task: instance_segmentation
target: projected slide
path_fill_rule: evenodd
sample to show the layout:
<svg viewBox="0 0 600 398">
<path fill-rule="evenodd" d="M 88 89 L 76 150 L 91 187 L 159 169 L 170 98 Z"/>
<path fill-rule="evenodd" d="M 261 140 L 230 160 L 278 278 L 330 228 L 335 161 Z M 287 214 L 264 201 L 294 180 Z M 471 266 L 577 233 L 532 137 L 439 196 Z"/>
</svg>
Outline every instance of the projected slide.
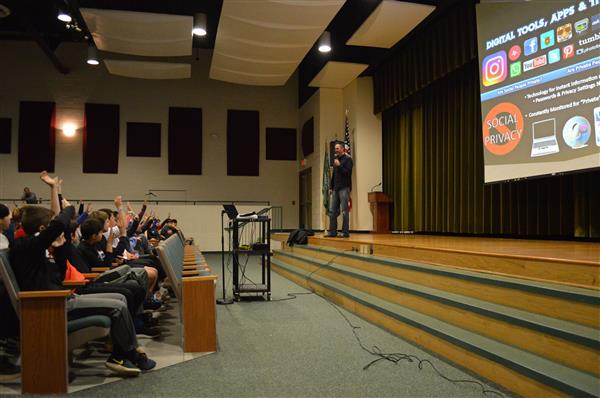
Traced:
<svg viewBox="0 0 600 398">
<path fill-rule="evenodd" d="M 600 0 L 562 1 L 482 1 L 477 6 L 477 22 L 481 93 L 482 131 L 486 183 L 581 170 L 600 168 Z"/>
</svg>

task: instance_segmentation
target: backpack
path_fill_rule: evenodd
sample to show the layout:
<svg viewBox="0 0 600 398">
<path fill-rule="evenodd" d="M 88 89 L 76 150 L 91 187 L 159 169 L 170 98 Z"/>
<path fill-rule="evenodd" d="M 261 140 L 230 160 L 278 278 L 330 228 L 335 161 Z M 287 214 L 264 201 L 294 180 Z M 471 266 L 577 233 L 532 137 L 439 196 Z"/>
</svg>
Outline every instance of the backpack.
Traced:
<svg viewBox="0 0 600 398">
<path fill-rule="evenodd" d="M 292 231 L 289 236 L 287 242 L 288 246 L 293 246 L 296 244 L 302 245 L 306 245 L 308 242 L 308 236 L 314 236 L 314 232 L 311 230 L 302 229 L 298 229 L 293 231 Z"/>
</svg>

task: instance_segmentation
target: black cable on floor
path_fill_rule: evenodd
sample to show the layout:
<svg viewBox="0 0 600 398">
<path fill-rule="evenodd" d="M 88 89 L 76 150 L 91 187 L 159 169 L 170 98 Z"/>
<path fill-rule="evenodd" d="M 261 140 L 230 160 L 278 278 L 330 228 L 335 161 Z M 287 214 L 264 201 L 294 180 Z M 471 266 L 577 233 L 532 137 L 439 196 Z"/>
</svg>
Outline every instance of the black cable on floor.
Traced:
<svg viewBox="0 0 600 398">
<path fill-rule="evenodd" d="M 309 285 L 313 275 L 322 269 L 329 267 L 337 257 L 343 253 L 339 253 L 333 257 L 325 264 L 317 268 L 307 275 L 306 280 L 308 287 L 311 292 L 305 294 L 314 294 L 330 304 L 344 319 L 350 327 L 361 349 L 377 358 L 365 365 L 362 370 L 367 370 L 372 366 L 377 363 L 384 360 L 397 364 L 402 361 L 406 361 L 410 363 L 416 362 L 419 370 L 423 370 L 423 364 L 429 364 L 439 377 L 454 384 L 463 383 L 475 384 L 481 388 L 483 395 L 494 394 L 504 398 L 504 394 L 493 390 L 486 389 L 485 385 L 477 380 L 459 379 L 452 379 L 443 374 L 429 359 L 422 359 L 414 355 L 403 353 L 383 353 L 375 344 L 370 350 L 365 346 L 355 330 L 360 329 L 360 327 L 353 324 L 337 305 L 325 297 L 317 293 L 314 288 Z M 282 300 L 288 300 L 293 298 L 291 298 Z"/>
<path fill-rule="evenodd" d="M 266 302 L 278 302 L 291 300 L 297 298 L 297 296 L 304 295 L 311 295 L 314 293 L 312 292 L 304 292 L 298 293 L 294 292 L 292 293 L 288 293 L 285 298 L 277 299 L 272 299 Z"/>
<path fill-rule="evenodd" d="M 463 383 L 468 383 L 477 385 L 481 388 L 484 395 L 495 394 L 501 397 L 506 397 L 502 393 L 492 390 L 486 389 L 485 385 L 477 380 L 461 379 L 452 379 L 443 374 L 429 359 L 422 359 L 415 355 L 400 353 L 385 353 L 380 350 L 378 346 L 375 345 L 369 350 L 362 342 L 356 331 L 356 330 L 361 328 L 353 324 L 337 305 L 324 298 L 344 319 L 351 328 L 355 338 L 362 350 L 378 358 L 373 360 L 363 367 L 363 370 L 366 370 L 376 363 L 385 360 L 397 364 L 402 361 L 406 361 L 410 363 L 416 362 L 419 370 L 423 370 L 423 364 L 429 364 L 439 377 L 454 384 Z"/>
</svg>

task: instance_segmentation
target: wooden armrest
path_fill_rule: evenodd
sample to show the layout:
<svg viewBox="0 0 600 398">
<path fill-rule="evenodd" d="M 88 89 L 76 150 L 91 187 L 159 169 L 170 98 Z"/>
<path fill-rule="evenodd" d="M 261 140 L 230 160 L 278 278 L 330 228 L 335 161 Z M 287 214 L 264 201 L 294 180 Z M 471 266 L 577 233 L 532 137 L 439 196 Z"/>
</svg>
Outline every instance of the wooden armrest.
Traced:
<svg viewBox="0 0 600 398">
<path fill-rule="evenodd" d="M 207 266 L 198 266 L 194 265 L 192 266 L 184 265 L 183 268 L 183 270 L 206 270 L 210 268 Z"/>
<path fill-rule="evenodd" d="M 187 265 L 202 264 L 206 262 L 200 259 L 195 259 L 197 260 L 185 260 L 184 259 L 183 264 Z"/>
<path fill-rule="evenodd" d="M 110 270 L 110 268 L 108 267 L 93 267 L 92 266 L 91 271 L 95 273 L 99 273 L 104 272 Z"/>
<path fill-rule="evenodd" d="M 187 278 L 186 277 L 184 281 L 187 282 L 193 282 L 198 281 L 211 280 L 216 282 L 217 278 L 217 276 L 215 275 L 207 275 L 205 276 L 196 276 Z"/>
<path fill-rule="evenodd" d="M 48 297 L 46 298 L 59 297 L 67 297 L 71 294 L 70 290 L 46 290 L 42 291 L 25 291 L 19 292 L 19 299 L 38 298 L 43 298 Z"/>
<path fill-rule="evenodd" d="M 87 279 L 94 279 L 100 275 L 99 273 L 83 273 L 83 276 Z"/>
<path fill-rule="evenodd" d="M 78 287 L 85 286 L 89 281 L 90 280 L 86 280 L 82 281 L 63 281 L 62 284 L 65 287 Z"/>
<path fill-rule="evenodd" d="M 191 270 L 187 271 L 185 270 L 183 271 L 182 272 L 182 276 L 186 277 L 187 276 L 197 276 L 199 275 L 199 271 L 197 270 Z"/>
</svg>

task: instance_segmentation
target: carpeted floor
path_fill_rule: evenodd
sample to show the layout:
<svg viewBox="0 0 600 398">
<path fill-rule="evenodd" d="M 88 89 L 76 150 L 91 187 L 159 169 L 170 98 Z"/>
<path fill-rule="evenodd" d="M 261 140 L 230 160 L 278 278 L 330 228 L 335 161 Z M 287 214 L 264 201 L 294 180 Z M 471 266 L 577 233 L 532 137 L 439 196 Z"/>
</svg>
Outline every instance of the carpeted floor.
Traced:
<svg viewBox="0 0 600 398">
<path fill-rule="evenodd" d="M 227 306 L 217 306 L 219 346 L 219 352 L 143 375 L 138 378 L 124 380 L 80 391 L 72 395 L 96 397 L 150 396 L 195 397 L 232 397 L 236 396 L 285 397 L 467 397 L 500 396 L 493 393 L 483 394 L 483 388 L 499 391 L 393 335 L 333 305 L 316 295 L 301 295 L 294 299 L 285 300 L 289 292 L 308 292 L 274 273 L 272 277 L 273 302 L 257 301 L 240 302 Z M 476 383 L 452 383 L 439 376 L 428 363 L 422 363 L 423 369 L 419 370 L 418 363 L 401 360 L 396 363 L 380 361 L 363 371 L 364 366 L 377 358 L 361 349 L 350 326 L 342 314 L 356 327 L 355 331 L 367 348 L 378 347 L 382 352 L 407 354 L 430 360 L 443 375 L 450 378 L 476 381 Z M 207 259 L 214 272 L 220 274 L 221 264 L 220 255 L 208 254 Z M 247 274 L 258 283 L 258 266 L 252 258 L 247 266 Z M 231 282 L 228 275 L 228 293 Z M 221 285 L 217 291 L 221 297 Z"/>
</svg>

